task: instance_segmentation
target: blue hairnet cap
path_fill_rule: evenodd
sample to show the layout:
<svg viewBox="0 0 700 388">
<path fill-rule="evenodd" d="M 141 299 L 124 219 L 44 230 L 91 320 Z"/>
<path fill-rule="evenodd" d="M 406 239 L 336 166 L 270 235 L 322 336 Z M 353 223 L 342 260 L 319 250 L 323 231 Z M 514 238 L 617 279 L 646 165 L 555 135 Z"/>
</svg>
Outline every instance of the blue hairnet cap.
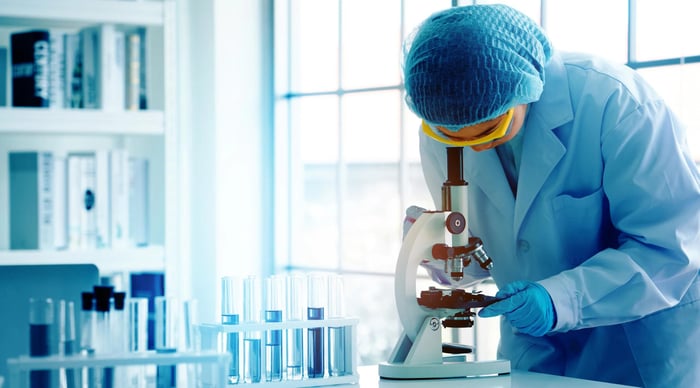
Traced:
<svg viewBox="0 0 700 388">
<path fill-rule="evenodd" d="M 505 5 L 473 5 L 451 8 L 435 13 L 422 23 L 405 44 L 403 69 L 407 104 L 413 112 L 430 124 L 443 126 L 453 131 L 498 117 L 514 106 L 538 100 L 543 90 L 545 65 L 551 56 L 552 49 L 549 41 L 540 27 L 529 17 Z"/>
</svg>

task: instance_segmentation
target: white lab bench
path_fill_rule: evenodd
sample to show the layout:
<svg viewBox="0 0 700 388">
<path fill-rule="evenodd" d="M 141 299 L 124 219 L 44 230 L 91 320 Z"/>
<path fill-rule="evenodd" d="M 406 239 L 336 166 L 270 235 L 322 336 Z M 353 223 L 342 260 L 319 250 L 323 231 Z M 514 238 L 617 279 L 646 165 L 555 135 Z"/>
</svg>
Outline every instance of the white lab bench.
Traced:
<svg viewBox="0 0 700 388">
<path fill-rule="evenodd" d="M 378 377 L 378 369 L 376 365 L 358 367 L 359 379 L 359 385 L 346 385 L 342 387 L 375 388 L 401 388 L 405 387 L 426 388 L 448 388 L 452 387 L 467 388 L 473 387 L 486 388 L 526 388 L 530 387 L 543 388 L 603 388 L 626 387 L 630 386 L 606 383 L 538 373 L 514 370 L 508 375 L 499 376 L 477 377 L 449 379 L 394 380 L 382 379 Z"/>
</svg>

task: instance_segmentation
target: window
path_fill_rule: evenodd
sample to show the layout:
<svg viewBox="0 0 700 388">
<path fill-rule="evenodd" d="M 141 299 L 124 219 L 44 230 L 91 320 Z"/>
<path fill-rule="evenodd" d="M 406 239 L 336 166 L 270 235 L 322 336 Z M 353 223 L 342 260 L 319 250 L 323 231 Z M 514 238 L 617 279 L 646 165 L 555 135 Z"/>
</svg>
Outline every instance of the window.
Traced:
<svg viewBox="0 0 700 388">
<path fill-rule="evenodd" d="M 400 247 L 404 209 L 411 204 L 434 208 L 422 176 L 418 151 L 418 119 L 405 107 L 401 82 L 402 42 L 419 22 L 435 11 L 471 1 L 375 0 L 289 0 L 275 3 L 275 105 L 275 270 L 324 270 L 344 273 L 349 315 L 360 317 L 358 336 L 361 364 L 385 361 L 401 330 L 394 308 L 393 271 Z M 543 24 L 556 48 L 593 52 L 619 62 L 635 62 L 643 59 L 628 59 L 628 41 L 636 41 L 638 49 L 649 61 L 694 53 L 688 36 L 698 36 L 697 31 L 671 31 L 658 45 L 657 29 L 649 15 L 667 15 L 664 20 L 672 24 L 680 14 L 692 15 L 693 0 L 666 2 L 639 2 L 637 13 L 628 11 L 638 2 L 619 0 L 551 1 L 505 1 Z M 644 67 L 643 71 L 685 118 L 697 120 L 688 114 L 699 98 L 692 93 L 700 84 L 700 66 L 685 63 L 667 67 Z M 628 15 L 636 18 L 631 25 L 636 25 L 628 39 Z M 679 48 L 673 52 L 666 41 L 678 42 Z"/>
<path fill-rule="evenodd" d="M 415 26 L 432 12 L 449 7 L 450 1 L 395 0 L 377 2 L 373 0 L 335 1 L 321 0 L 291 0 L 276 5 L 276 92 L 279 97 L 276 103 L 276 180 L 278 187 L 276 199 L 276 269 L 281 270 L 327 270 L 344 274 L 349 315 L 361 317 L 358 334 L 361 363 L 374 363 L 386 359 L 401 331 L 394 305 L 393 273 L 400 246 L 404 210 L 410 203 L 432 208 L 430 197 L 423 180 L 418 153 L 418 120 L 404 107 L 401 80 L 402 40 Z"/>
<path fill-rule="evenodd" d="M 700 159 L 700 119 L 696 113 L 696 107 L 700 105 L 700 95 L 696 92 L 700 86 L 700 46 L 694 38 L 700 34 L 700 26 L 696 20 L 700 7 L 700 3 L 692 0 L 675 0 L 670 2 L 630 0 L 630 16 L 635 22 L 630 30 L 631 34 L 629 56 L 629 64 L 648 80 L 675 111 L 688 129 L 688 140 L 696 161 Z"/>
</svg>

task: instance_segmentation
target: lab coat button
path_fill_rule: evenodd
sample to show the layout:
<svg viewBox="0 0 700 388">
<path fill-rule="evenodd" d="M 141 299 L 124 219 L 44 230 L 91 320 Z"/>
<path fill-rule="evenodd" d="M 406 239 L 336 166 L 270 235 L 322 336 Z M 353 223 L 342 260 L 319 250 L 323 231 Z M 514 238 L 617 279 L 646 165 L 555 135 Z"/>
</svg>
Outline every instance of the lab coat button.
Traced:
<svg viewBox="0 0 700 388">
<path fill-rule="evenodd" d="M 520 252 L 525 252 L 529 251 L 530 247 L 529 242 L 526 240 L 521 240 L 523 239 L 517 241 L 517 247 Z"/>
</svg>

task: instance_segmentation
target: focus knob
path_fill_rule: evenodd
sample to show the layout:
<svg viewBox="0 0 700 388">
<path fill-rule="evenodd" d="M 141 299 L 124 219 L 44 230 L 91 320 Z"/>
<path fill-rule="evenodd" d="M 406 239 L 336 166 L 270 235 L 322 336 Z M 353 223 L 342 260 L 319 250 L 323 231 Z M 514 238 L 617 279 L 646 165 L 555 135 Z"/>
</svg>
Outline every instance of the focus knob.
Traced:
<svg viewBox="0 0 700 388">
<path fill-rule="evenodd" d="M 446 227 L 448 231 L 452 234 L 461 234 L 465 230 L 466 226 L 466 220 L 464 216 L 459 212 L 452 212 L 447 216 L 446 223 Z"/>
</svg>

